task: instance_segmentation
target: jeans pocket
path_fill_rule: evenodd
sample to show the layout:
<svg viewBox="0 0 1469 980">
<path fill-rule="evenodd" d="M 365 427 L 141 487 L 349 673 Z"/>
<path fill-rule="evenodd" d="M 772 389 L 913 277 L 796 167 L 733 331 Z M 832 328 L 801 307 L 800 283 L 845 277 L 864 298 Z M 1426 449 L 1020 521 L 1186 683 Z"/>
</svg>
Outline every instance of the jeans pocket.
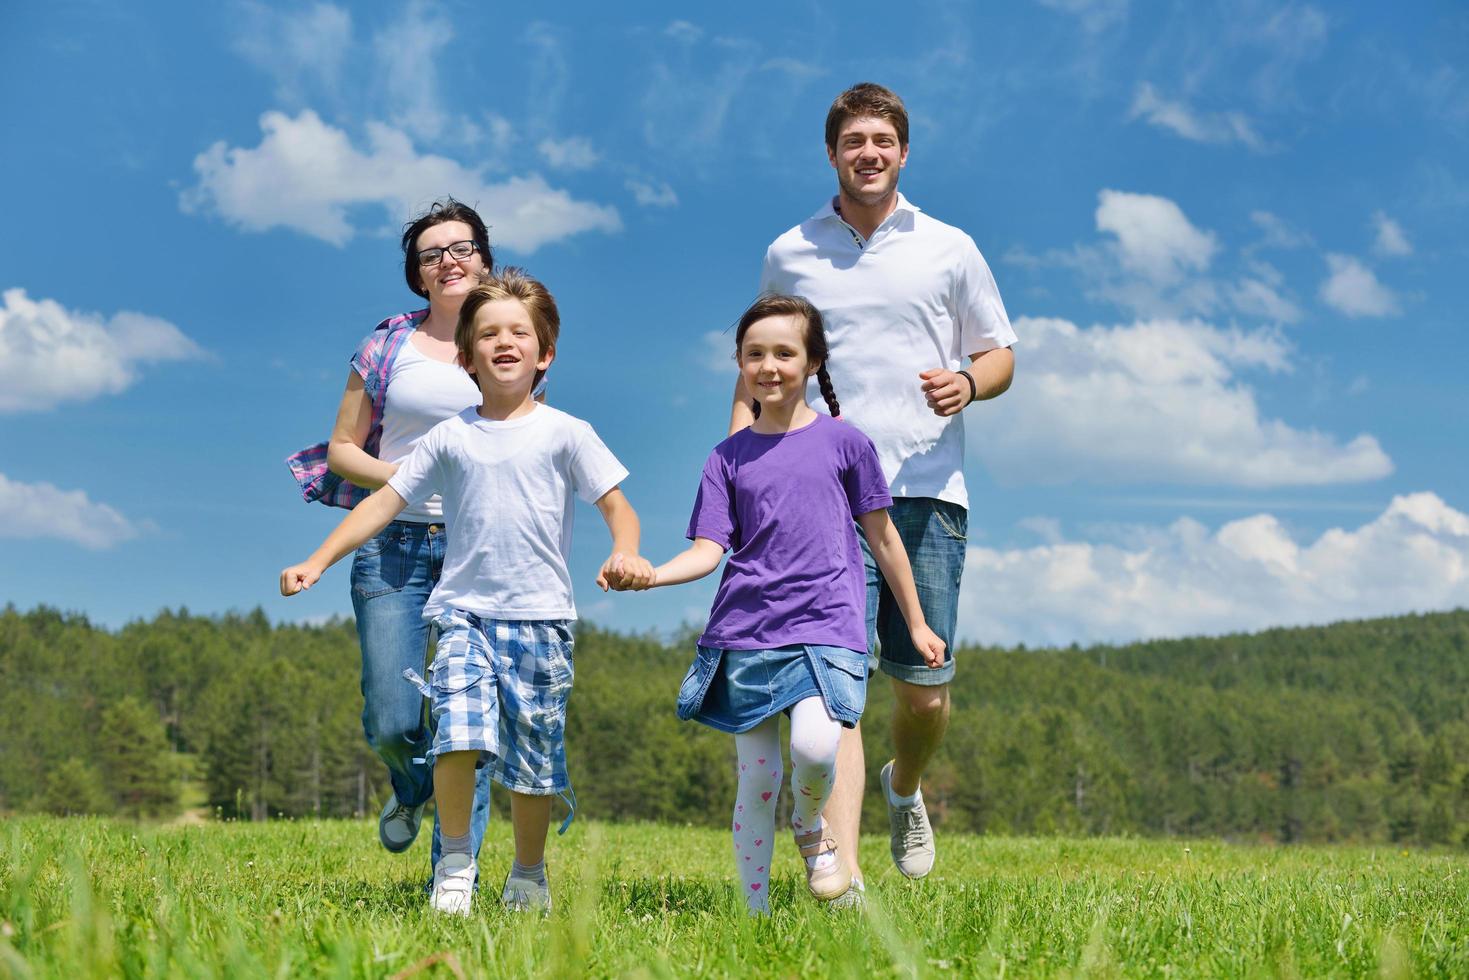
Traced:
<svg viewBox="0 0 1469 980">
<path fill-rule="evenodd" d="M 699 647 L 695 661 L 691 666 L 681 684 L 677 702 L 677 716 L 684 721 L 695 716 L 701 709 L 709 687 L 720 665 L 722 655 L 722 651 L 709 648 Z"/>
<path fill-rule="evenodd" d="M 863 654 L 836 648 L 819 648 L 821 658 L 826 666 L 827 696 L 837 703 L 833 705 L 859 716 L 865 708 L 868 670 L 868 658 Z"/>
<path fill-rule="evenodd" d="M 967 541 L 967 509 L 947 501 L 934 500 L 933 515 L 935 520 L 947 537 L 962 542 Z"/>
<path fill-rule="evenodd" d="M 407 540 L 401 532 L 390 527 L 367 542 L 355 553 L 351 571 L 351 587 L 360 598 L 371 598 L 402 590 L 407 583 Z"/>
</svg>

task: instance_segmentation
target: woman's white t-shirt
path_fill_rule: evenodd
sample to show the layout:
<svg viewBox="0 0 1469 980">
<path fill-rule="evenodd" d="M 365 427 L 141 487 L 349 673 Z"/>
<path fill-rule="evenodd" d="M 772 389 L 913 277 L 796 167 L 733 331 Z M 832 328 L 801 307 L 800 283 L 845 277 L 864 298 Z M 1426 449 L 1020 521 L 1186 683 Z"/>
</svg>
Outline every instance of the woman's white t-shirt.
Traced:
<svg viewBox="0 0 1469 980">
<path fill-rule="evenodd" d="M 382 419 L 382 432 L 378 457 L 387 462 L 400 463 L 407 458 L 426 433 L 441 422 L 481 403 L 481 394 L 473 378 L 456 363 L 446 363 L 428 357 L 416 348 L 410 336 L 400 345 L 389 372 Z M 403 510 L 398 520 L 421 523 L 436 523 L 443 519 L 441 497 L 434 495 Z"/>
</svg>

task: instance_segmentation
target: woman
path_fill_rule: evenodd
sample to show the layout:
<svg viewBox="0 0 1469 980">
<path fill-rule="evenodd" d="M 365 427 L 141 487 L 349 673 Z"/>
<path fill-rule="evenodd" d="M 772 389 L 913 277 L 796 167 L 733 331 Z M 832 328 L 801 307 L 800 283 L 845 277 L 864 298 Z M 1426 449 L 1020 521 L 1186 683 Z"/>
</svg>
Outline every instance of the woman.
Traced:
<svg viewBox="0 0 1469 980">
<path fill-rule="evenodd" d="M 406 226 L 402 239 L 405 279 L 410 290 L 428 300 L 428 308 L 386 319 L 356 348 L 330 442 L 302 451 L 288 460 L 306 499 L 349 508 L 383 485 L 430 427 L 481 401 L 477 386 L 455 361 L 454 331 L 464 298 L 494 263 L 484 220 L 471 208 L 449 197 Z M 393 791 L 379 817 L 379 841 L 391 852 L 405 851 L 416 838 L 423 809 L 433 793 L 432 770 L 425 760 L 432 740 L 419 691 L 402 676 L 406 668 L 422 674 L 430 637 L 421 613 L 442 569 L 445 540 L 441 503 L 438 497 L 407 509 L 380 534 L 357 551 L 352 566 L 352 597 L 362 654 L 363 727 L 370 745 L 388 768 Z M 477 856 L 488 819 L 490 782 L 485 768 L 478 774 L 471 826 L 472 850 Z M 431 859 L 436 866 L 440 853 L 440 834 L 436 824 Z"/>
</svg>

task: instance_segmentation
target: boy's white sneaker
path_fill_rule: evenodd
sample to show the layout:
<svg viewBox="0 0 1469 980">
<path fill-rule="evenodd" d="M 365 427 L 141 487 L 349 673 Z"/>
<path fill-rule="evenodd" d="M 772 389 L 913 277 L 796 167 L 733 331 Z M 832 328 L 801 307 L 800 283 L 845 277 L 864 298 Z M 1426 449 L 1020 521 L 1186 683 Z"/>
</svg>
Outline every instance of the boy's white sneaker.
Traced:
<svg viewBox="0 0 1469 980">
<path fill-rule="evenodd" d="M 379 824 L 379 836 L 381 845 L 390 852 L 397 853 L 405 851 L 413 844 L 418 834 L 422 816 L 426 804 L 411 806 L 400 803 L 394 794 L 387 801 L 380 815 Z"/>
<path fill-rule="evenodd" d="M 548 883 L 544 883 L 516 877 L 507 877 L 501 896 L 501 902 L 504 907 L 513 911 L 532 911 L 547 914 L 551 909 L 551 900 Z"/>
<path fill-rule="evenodd" d="M 476 877 L 476 863 L 471 855 L 459 853 L 443 854 L 434 870 L 433 882 L 430 900 L 432 909 L 440 913 L 466 916 L 470 914 L 474 884 Z"/>
<path fill-rule="evenodd" d="M 917 879 L 926 876 L 932 868 L 935 857 L 934 837 L 921 793 L 913 807 L 898 808 L 892 804 L 891 777 L 893 762 L 889 761 L 881 770 L 880 782 L 888 808 L 890 824 L 890 852 L 899 871 L 908 878 Z"/>
<path fill-rule="evenodd" d="M 849 909 L 861 911 L 866 906 L 865 891 L 865 884 L 861 878 L 852 878 L 850 887 L 841 895 L 827 903 L 825 907 L 832 910 Z"/>
</svg>

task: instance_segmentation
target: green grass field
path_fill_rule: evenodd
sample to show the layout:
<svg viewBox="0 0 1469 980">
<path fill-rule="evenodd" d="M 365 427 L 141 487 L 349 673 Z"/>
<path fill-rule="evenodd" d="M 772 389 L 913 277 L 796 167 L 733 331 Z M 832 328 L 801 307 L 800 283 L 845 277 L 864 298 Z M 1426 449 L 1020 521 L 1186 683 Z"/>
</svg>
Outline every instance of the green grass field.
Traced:
<svg viewBox="0 0 1469 980">
<path fill-rule="evenodd" d="M 737 907 L 725 833 L 697 828 L 601 825 L 581 820 L 548 850 L 556 911 L 548 918 L 503 913 L 492 900 L 510 861 L 508 828 L 497 822 L 481 856 L 489 888 L 467 921 L 430 915 L 422 889 L 427 865 L 427 836 L 404 856 L 380 850 L 372 823 L 320 822 L 153 827 L 95 820 L 30 817 L 7 820 L 0 874 L 0 976 L 143 976 L 656 976 L 1359 976 L 1469 976 L 1469 875 L 1460 856 L 1373 848 L 1254 847 L 1195 841 L 1016 839 L 939 835 L 940 863 L 928 881 L 900 880 L 887 858 L 885 838 L 863 841 L 871 901 L 865 912 L 832 913 L 806 899 L 793 847 L 781 841 L 769 919 L 752 921 Z"/>
</svg>

